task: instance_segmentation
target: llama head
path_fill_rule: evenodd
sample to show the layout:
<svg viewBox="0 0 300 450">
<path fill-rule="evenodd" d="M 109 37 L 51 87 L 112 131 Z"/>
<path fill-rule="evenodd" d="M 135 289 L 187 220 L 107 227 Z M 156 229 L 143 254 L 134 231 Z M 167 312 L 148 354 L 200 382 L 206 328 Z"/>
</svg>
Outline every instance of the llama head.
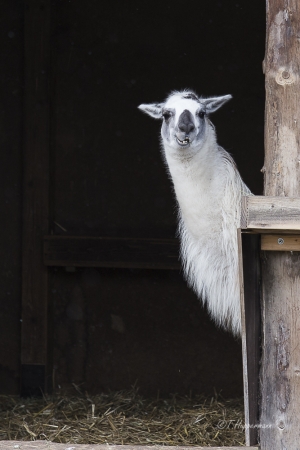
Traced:
<svg viewBox="0 0 300 450">
<path fill-rule="evenodd" d="M 209 114 L 214 112 L 222 106 L 222 105 L 233 97 L 229 95 L 204 99 L 197 96 L 193 91 L 183 91 L 181 92 L 173 92 L 164 103 L 140 104 L 139 109 L 156 119 L 162 119 L 161 135 L 164 144 L 165 150 L 171 152 L 175 156 L 181 155 L 183 156 L 192 155 L 200 150 L 207 137 L 208 133 L 212 130 L 214 134 L 212 125 L 208 118 Z"/>
</svg>

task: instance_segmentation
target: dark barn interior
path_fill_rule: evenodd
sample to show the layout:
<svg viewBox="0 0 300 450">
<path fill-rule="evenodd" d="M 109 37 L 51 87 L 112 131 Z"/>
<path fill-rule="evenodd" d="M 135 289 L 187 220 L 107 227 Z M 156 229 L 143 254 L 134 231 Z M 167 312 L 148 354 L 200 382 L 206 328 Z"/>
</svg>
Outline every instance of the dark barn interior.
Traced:
<svg viewBox="0 0 300 450">
<path fill-rule="evenodd" d="M 166 0 L 157 4 L 149 0 L 113 0 L 109 2 L 70 0 L 13 0 L 1 4 L 0 70 L 2 90 L 1 113 L 1 202 L 3 210 L 2 231 L 0 235 L 1 260 L 0 361 L 0 388 L 2 393 L 16 394 L 20 393 L 22 367 L 39 365 L 40 361 L 22 359 L 26 342 L 24 319 L 24 272 L 35 283 L 39 283 L 39 275 L 30 275 L 21 256 L 27 241 L 25 229 L 31 229 L 26 212 L 28 197 L 26 174 L 33 164 L 26 151 L 27 126 L 33 113 L 38 117 L 45 104 L 36 102 L 35 108 L 28 108 L 26 66 L 35 59 L 25 22 L 37 8 L 48 11 L 49 27 L 50 65 L 37 69 L 47 80 L 47 104 L 49 108 L 49 173 L 38 167 L 41 179 L 49 179 L 49 211 L 45 235 L 93 237 L 173 239 L 176 235 L 177 211 L 171 185 L 159 149 L 159 124 L 140 113 L 137 108 L 138 104 L 162 100 L 173 89 L 191 88 L 203 96 L 232 94 L 234 99 L 212 117 L 220 144 L 233 155 L 244 180 L 255 194 L 262 194 L 264 103 L 264 80 L 262 69 L 265 40 L 265 4 L 259 0 L 249 2 L 220 0 L 183 2 Z M 47 389 L 68 389 L 74 384 L 91 393 L 127 388 L 136 384 L 144 395 L 157 395 L 222 392 L 225 397 L 241 396 L 243 391 L 241 344 L 228 333 L 216 328 L 194 294 L 186 285 L 180 269 L 103 267 L 75 267 L 71 264 L 64 267 L 53 266 L 48 268 L 47 288 L 39 301 L 47 304 Z M 29 328 L 38 320 L 33 309 L 29 321 Z"/>
</svg>

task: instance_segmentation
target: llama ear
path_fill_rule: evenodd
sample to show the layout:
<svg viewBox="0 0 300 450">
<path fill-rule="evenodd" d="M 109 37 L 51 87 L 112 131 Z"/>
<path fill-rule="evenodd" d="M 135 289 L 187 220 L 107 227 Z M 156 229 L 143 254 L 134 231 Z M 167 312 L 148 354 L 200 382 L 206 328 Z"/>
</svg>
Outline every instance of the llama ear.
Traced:
<svg viewBox="0 0 300 450">
<path fill-rule="evenodd" d="M 230 95 L 226 95 L 224 96 L 216 97 L 205 99 L 200 99 L 201 104 L 205 105 L 206 112 L 209 114 L 214 112 L 219 109 L 222 105 L 231 99 L 233 97 Z"/>
<path fill-rule="evenodd" d="M 142 104 L 138 106 L 139 109 L 152 117 L 156 119 L 161 119 L 162 117 L 162 109 L 164 105 L 163 103 L 154 103 L 152 104 Z"/>
</svg>

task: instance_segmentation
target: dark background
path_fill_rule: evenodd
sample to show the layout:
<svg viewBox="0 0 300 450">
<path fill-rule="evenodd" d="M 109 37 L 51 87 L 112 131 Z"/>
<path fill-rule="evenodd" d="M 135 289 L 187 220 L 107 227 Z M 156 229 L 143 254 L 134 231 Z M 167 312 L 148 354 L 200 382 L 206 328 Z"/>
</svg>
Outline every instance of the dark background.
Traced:
<svg viewBox="0 0 300 450">
<path fill-rule="evenodd" d="M 176 232 L 176 202 L 159 150 L 159 124 L 137 111 L 138 104 L 163 100 L 172 89 L 190 88 L 204 96 L 232 94 L 234 98 L 211 118 L 217 129 L 219 143 L 233 155 L 244 180 L 255 194 L 262 194 L 264 83 L 262 71 L 265 37 L 265 5 L 261 0 L 243 1 L 208 1 L 191 0 L 185 3 L 173 0 L 156 3 L 151 0 L 113 0 L 109 2 L 70 0 L 61 0 L 52 3 L 51 86 L 51 227 L 54 234 L 92 236 L 173 238 Z M 74 382 L 90 392 L 131 387 L 135 382 L 146 395 L 177 393 L 213 393 L 214 388 L 227 396 L 242 395 L 241 344 L 229 334 L 215 328 L 194 294 L 187 288 L 180 271 L 166 271 L 117 269 L 78 269 L 74 272 L 53 268 L 51 272 L 50 301 L 52 309 L 53 388 L 68 388 Z M 24 1 L 11 0 L 0 7 L 0 78 L 1 82 L 0 135 L 2 156 L 0 200 L 3 209 L 0 238 L 1 261 L 0 360 L 0 392 L 15 393 L 19 391 L 20 361 L 21 273 L 22 144 L 24 57 Z"/>
</svg>

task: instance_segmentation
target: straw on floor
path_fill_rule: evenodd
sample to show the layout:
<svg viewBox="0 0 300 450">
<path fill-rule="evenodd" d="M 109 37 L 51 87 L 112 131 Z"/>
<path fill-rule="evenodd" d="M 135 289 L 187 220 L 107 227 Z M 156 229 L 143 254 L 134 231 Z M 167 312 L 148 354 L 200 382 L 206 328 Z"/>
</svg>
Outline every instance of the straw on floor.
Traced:
<svg viewBox="0 0 300 450">
<path fill-rule="evenodd" d="M 243 403 L 241 399 L 233 400 L 226 400 L 217 396 L 210 398 L 200 396 L 191 398 L 174 395 L 167 399 L 147 399 L 140 395 L 136 389 L 107 393 L 95 396 L 84 395 L 72 396 L 63 395 L 47 396 L 40 398 L 21 399 L 13 396 L 0 396 L 0 440 L 37 440 L 42 439 L 60 443 L 95 444 L 118 444 L 200 446 L 215 446 L 244 445 L 243 414 Z"/>
</svg>

